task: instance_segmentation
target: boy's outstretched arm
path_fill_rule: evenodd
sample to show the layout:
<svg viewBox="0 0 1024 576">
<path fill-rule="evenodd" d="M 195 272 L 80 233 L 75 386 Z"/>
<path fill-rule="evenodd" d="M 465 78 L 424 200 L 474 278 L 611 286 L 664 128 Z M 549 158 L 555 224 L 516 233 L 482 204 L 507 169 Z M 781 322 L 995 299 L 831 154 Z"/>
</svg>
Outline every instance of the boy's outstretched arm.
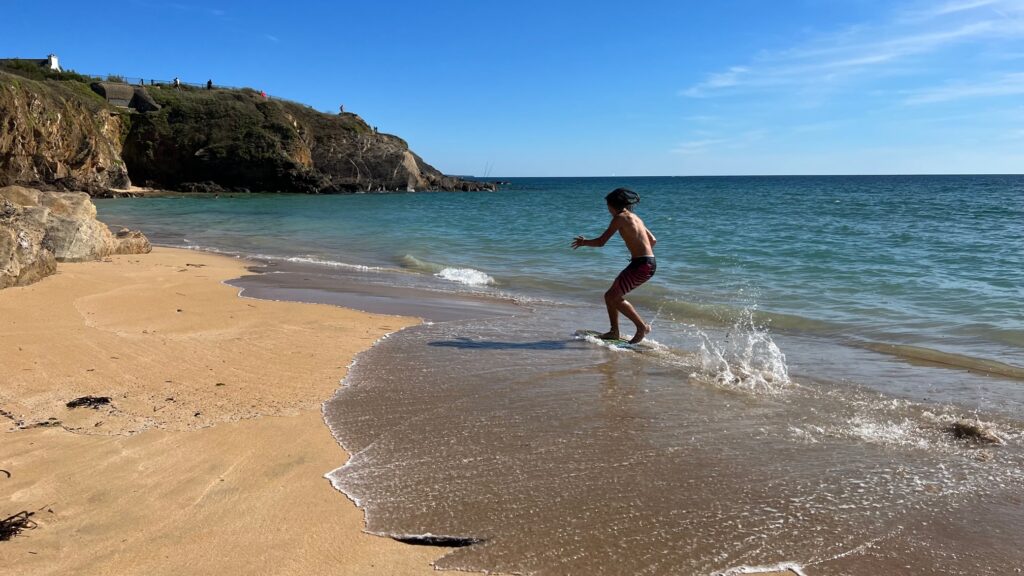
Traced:
<svg viewBox="0 0 1024 576">
<path fill-rule="evenodd" d="M 621 224 L 619 217 L 614 217 L 608 227 L 598 238 L 586 240 L 583 236 L 577 236 L 572 243 L 572 248 L 575 249 L 582 246 L 603 247 L 610 238 L 618 231 Z"/>
</svg>

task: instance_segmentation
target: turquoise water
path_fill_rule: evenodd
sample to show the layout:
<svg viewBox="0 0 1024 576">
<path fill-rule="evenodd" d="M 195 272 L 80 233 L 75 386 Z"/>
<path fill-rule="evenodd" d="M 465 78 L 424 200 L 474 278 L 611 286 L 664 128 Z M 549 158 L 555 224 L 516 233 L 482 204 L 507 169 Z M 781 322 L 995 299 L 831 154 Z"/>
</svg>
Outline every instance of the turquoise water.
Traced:
<svg viewBox="0 0 1024 576">
<path fill-rule="evenodd" d="M 1024 564 L 1017 537 L 1024 514 L 1024 176 L 942 177 L 656 178 L 514 179 L 499 192 L 331 196 L 193 196 L 96 201 L 102 221 L 143 229 L 157 243 L 253 256 L 264 261 L 266 273 L 232 282 L 255 297 L 319 301 L 384 312 L 418 314 L 432 321 L 393 335 L 359 356 L 338 393 L 324 405 L 325 422 L 353 457 L 326 477 L 365 509 L 367 531 L 400 539 L 464 545 L 437 561 L 440 568 L 530 574 L 738 574 L 744 566 L 796 565 L 809 574 L 1007 574 Z M 629 257 L 618 238 L 601 249 L 569 249 L 573 235 L 597 236 L 609 222 L 602 196 L 617 186 L 630 186 L 643 197 L 637 211 L 657 236 L 658 274 L 628 297 L 655 326 L 650 352 L 634 353 L 574 336 L 575 329 L 605 327 L 601 295 Z M 1002 438 L 999 446 L 976 444 L 950 434 L 950 424 L 967 416 Z"/>
<path fill-rule="evenodd" d="M 643 196 L 637 211 L 658 237 L 658 275 L 632 298 L 664 319 L 732 323 L 743 309 L 755 309 L 755 317 L 777 331 L 807 332 L 835 338 L 916 346 L 1024 366 L 1024 176 L 936 176 L 924 177 L 518 178 L 496 194 L 445 193 L 337 196 L 260 195 L 231 198 L 190 197 L 99 201 L 100 215 L 105 221 L 140 227 L 159 242 L 257 254 L 410 269 L 430 274 L 449 268 L 480 271 L 451 277 L 467 282 L 492 282 L 500 290 L 543 298 L 600 301 L 600 294 L 626 261 L 627 253 L 617 237 L 602 249 L 569 250 L 573 235 L 597 236 L 608 222 L 602 196 L 616 186 L 630 186 Z"/>
</svg>

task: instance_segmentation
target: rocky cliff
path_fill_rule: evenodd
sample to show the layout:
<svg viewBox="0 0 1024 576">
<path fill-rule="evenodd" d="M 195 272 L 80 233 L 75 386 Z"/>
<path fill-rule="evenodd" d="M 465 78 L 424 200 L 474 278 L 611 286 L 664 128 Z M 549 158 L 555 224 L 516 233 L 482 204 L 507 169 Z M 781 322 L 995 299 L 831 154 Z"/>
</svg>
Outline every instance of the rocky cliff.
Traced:
<svg viewBox="0 0 1024 576">
<path fill-rule="evenodd" d="M 149 253 L 152 248 L 147 238 L 139 232 L 123 229 L 115 234 L 104 224 L 96 220 L 96 209 L 88 195 L 81 192 L 46 192 L 18 186 L 0 187 L 0 288 L 27 285 L 55 272 L 57 262 L 75 262 L 93 260 L 116 254 L 130 254 Z"/>
<path fill-rule="evenodd" d="M 380 134 L 355 114 L 325 114 L 296 103 L 268 99 L 251 90 L 201 90 L 190 88 L 146 87 L 147 94 L 160 108 L 141 113 L 113 107 L 90 90 L 84 81 L 51 78 L 35 80 L 0 71 L 0 186 L 18 184 L 67 190 L 84 190 L 96 196 L 131 183 L 163 189 L 187 191 L 269 191 L 319 193 L 365 192 L 414 189 L 469 190 L 494 189 L 491 184 L 447 177 L 423 161 L 397 136 Z"/>
<path fill-rule="evenodd" d="M 83 190 L 97 195 L 114 188 L 123 188 L 129 186 L 129 173 L 121 157 L 121 140 L 126 131 L 126 114 L 109 107 L 84 84 L 77 82 L 35 81 L 0 72 L 0 186 L 16 184 L 63 190 Z"/>
</svg>

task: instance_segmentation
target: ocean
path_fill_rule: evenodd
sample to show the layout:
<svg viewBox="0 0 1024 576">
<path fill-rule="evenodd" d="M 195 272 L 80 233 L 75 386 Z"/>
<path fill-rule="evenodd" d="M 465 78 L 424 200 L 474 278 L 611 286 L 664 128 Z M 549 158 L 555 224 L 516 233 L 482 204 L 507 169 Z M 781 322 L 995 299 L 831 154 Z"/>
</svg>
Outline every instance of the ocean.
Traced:
<svg viewBox="0 0 1024 576">
<path fill-rule="evenodd" d="M 365 509 L 368 531 L 408 541 L 458 546 L 436 564 L 441 568 L 539 574 L 726 574 L 761 566 L 787 566 L 811 574 L 1007 574 L 1024 565 L 1024 448 L 1024 176 L 802 177 L 513 178 L 497 192 L 316 196 L 278 194 L 166 197 L 96 200 L 101 221 L 142 229 L 156 243 L 254 258 L 254 274 L 234 282 L 247 296 L 332 303 L 370 311 L 419 315 L 428 322 L 388 337 L 358 358 L 336 396 L 324 404 L 325 422 L 353 458 L 327 474 L 333 484 Z M 597 236 L 609 222 L 602 196 L 618 186 L 631 187 L 643 198 L 636 211 L 657 236 L 658 274 L 628 297 L 654 326 L 650 351 L 634 352 L 580 338 L 576 330 L 608 328 L 601 295 L 629 258 L 617 237 L 602 249 L 569 249 L 574 235 Z M 1003 445 L 980 445 L 948 432 L 960 417 L 979 421 L 1002 439 Z"/>
</svg>

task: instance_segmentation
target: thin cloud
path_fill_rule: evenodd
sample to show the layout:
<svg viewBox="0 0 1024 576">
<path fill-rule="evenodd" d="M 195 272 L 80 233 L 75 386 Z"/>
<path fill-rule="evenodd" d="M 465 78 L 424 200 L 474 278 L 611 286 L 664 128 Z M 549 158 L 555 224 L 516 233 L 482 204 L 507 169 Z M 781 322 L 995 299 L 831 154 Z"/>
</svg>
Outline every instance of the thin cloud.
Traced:
<svg viewBox="0 0 1024 576">
<path fill-rule="evenodd" d="M 713 149 L 727 148 L 731 149 L 743 147 L 763 138 L 766 133 L 762 130 L 754 130 L 745 132 L 734 137 L 720 138 L 707 138 L 682 142 L 676 145 L 670 152 L 679 155 L 694 155 L 704 153 Z"/>
<path fill-rule="evenodd" d="M 685 155 L 690 155 L 702 153 L 708 149 L 724 143 L 728 141 L 727 139 L 705 139 L 701 140 L 695 140 L 681 143 L 671 150 L 672 154 Z"/>
<path fill-rule="evenodd" d="M 1024 1 L 975 0 L 945 4 L 932 11 L 933 15 L 945 14 L 951 17 L 928 23 L 910 23 L 897 16 L 878 26 L 858 26 L 842 29 L 781 51 L 763 54 L 748 65 L 733 66 L 723 71 L 710 74 L 702 81 L 679 91 L 681 95 L 696 98 L 737 92 L 800 85 L 817 86 L 825 82 L 867 73 L 897 72 L 917 62 L 921 58 L 961 44 L 1024 38 Z M 997 14 L 994 9 L 997 5 L 1002 11 Z M 994 10 L 978 10 L 986 7 Z"/>
<path fill-rule="evenodd" d="M 937 4 L 932 4 L 925 8 L 908 11 L 904 14 L 903 19 L 909 21 L 939 18 L 946 16 L 976 10 L 982 8 L 994 8 L 1001 4 L 1005 3 L 1005 0 L 958 0 Z"/>
<path fill-rule="evenodd" d="M 226 10 L 218 8 L 212 8 L 175 2 L 170 2 L 165 5 L 169 7 L 184 12 L 199 13 L 203 13 L 216 18 L 223 19 L 227 17 L 228 13 Z M 149 4 L 150 6 L 157 7 L 158 5 Z"/>
<path fill-rule="evenodd" d="M 903 101 L 908 104 L 929 104 L 969 99 L 1011 96 L 1024 94 L 1024 73 L 1008 73 L 996 79 L 986 82 L 956 83 L 937 88 L 917 91 Z"/>
<path fill-rule="evenodd" d="M 264 37 L 268 40 L 278 45 L 281 41 L 279 38 L 271 34 L 264 34 Z"/>
<path fill-rule="evenodd" d="M 686 90 L 682 91 L 683 95 L 694 97 L 701 97 L 709 91 L 738 85 L 741 81 L 741 76 L 751 71 L 749 68 L 741 66 L 735 66 L 724 72 L 711 74 L 705 81 Z"/>
</svg>

